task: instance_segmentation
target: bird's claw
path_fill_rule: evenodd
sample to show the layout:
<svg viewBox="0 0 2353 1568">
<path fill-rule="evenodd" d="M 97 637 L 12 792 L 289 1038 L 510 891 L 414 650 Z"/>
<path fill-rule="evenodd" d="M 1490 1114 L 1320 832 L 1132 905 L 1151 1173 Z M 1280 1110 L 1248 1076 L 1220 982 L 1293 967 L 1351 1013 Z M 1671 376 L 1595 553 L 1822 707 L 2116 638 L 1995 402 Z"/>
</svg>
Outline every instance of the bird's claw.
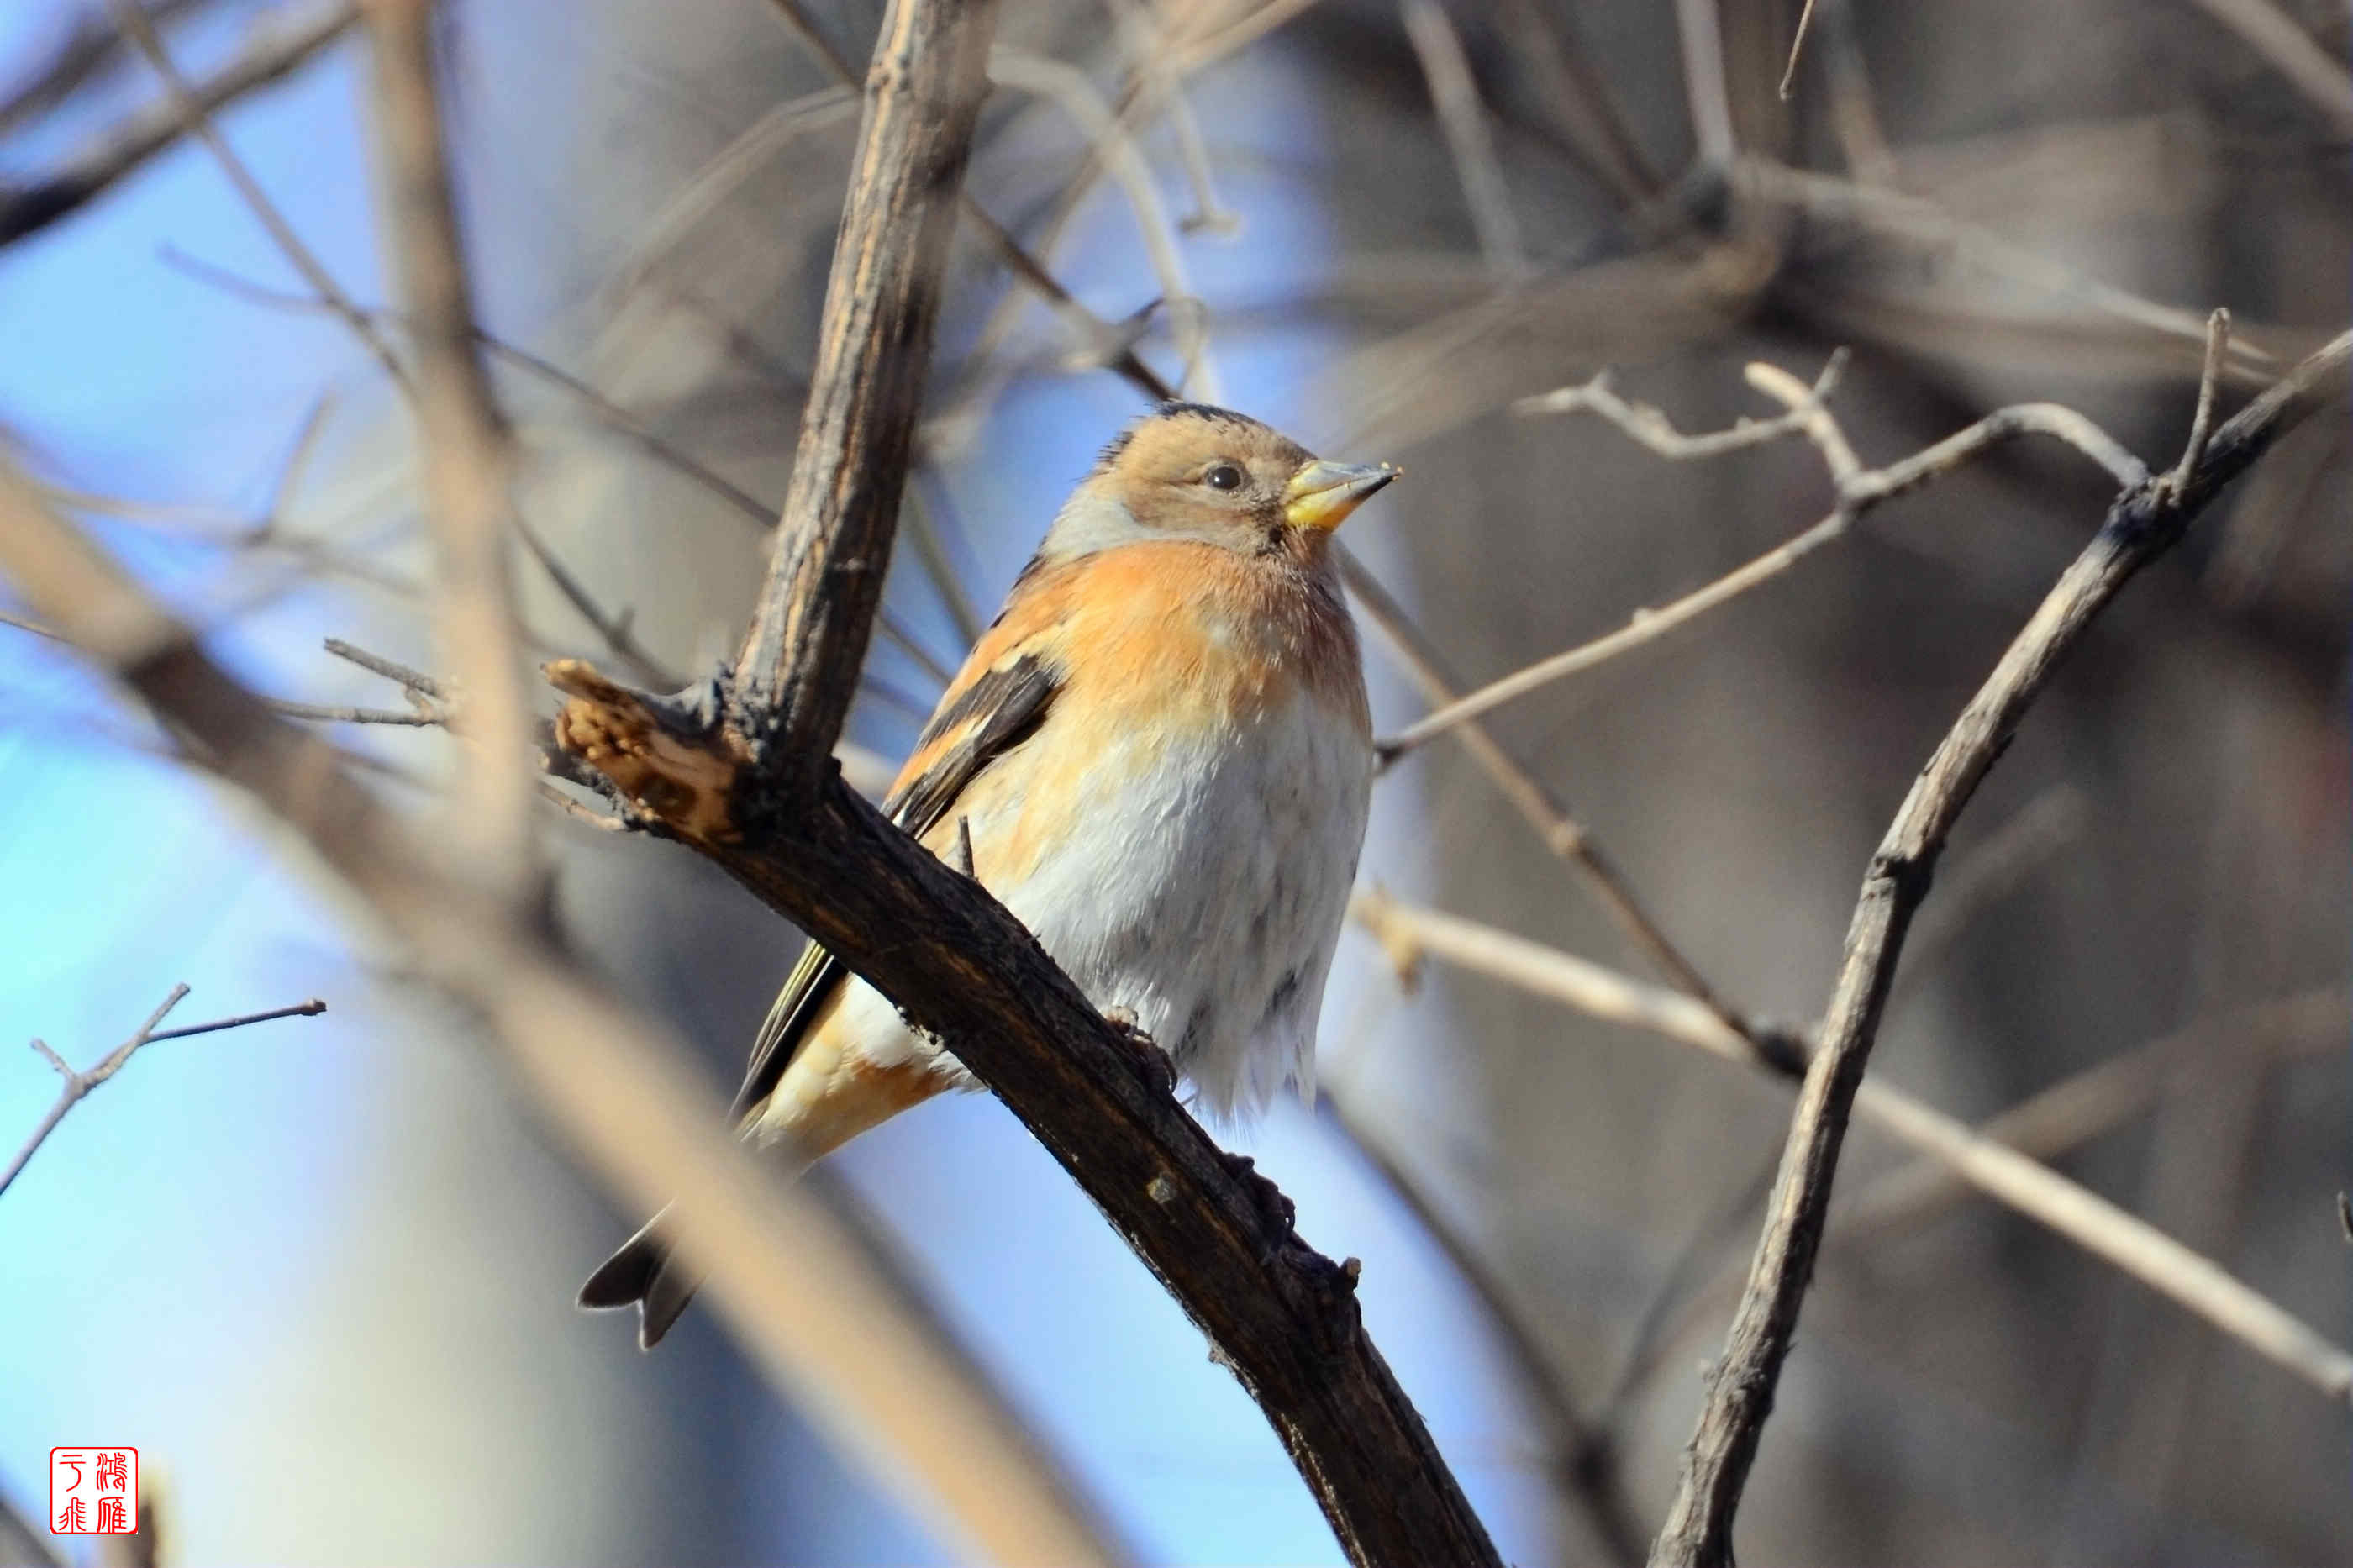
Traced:
<svg viewBox="0 0 2353 1568">
<path fill-rule="evenodd" d="M 1152 1037 L 1139 1026 L 1135 1013 L 1125 1007 L 1114 1007 L 1105 1010 L 1103 1016 L 1128 1048 L 1146 1084 L 1157 1093 L 1174 1096 L 1177 1076 L 1172 1060 Z"/>
</svg>

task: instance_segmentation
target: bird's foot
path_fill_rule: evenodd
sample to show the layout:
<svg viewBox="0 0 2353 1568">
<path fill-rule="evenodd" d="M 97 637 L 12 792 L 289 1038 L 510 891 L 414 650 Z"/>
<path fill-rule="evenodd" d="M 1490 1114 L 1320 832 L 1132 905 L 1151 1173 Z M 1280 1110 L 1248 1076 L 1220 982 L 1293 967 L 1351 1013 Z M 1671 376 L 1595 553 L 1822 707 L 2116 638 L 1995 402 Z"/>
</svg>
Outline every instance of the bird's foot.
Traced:
<svg viewBox="0 0 2353 1568">
<path fill-rule="evenodd" d="M 1112 1007 L 1103 1015 L 1126 1046 L 1146 1085 L 1158 1093 L 1174 1096 L 1177 1077 L 1172 1058 L 1138 1024 L 1136 1015 L 1126 1007 Z"/>
</svg>

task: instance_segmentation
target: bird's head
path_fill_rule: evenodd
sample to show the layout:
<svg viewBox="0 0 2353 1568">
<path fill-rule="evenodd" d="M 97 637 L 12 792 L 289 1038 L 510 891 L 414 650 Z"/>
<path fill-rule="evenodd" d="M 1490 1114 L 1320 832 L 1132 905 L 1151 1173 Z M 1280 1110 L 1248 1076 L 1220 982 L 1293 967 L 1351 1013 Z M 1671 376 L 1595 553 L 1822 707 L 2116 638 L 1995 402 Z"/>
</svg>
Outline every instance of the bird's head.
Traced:
<svg viewBox="0 0 2353 1568">
<path fill-rule="evenodd" d="M 1189 403 L 1166 403 L 1136 422 L 1113 441 L 1063 509 L 1046 542 L 1045 553 L 1062 558 L 1149 539 L 1183 539 L 1215 543 L 1249 554 L 1293 552 L 1303 544 L 1313 550 L 1358 506 L 1400 471 L 1388 465 L 1359 466 L 1324 461 L 1261 422 L 1221 408 Z"/>
</svg>

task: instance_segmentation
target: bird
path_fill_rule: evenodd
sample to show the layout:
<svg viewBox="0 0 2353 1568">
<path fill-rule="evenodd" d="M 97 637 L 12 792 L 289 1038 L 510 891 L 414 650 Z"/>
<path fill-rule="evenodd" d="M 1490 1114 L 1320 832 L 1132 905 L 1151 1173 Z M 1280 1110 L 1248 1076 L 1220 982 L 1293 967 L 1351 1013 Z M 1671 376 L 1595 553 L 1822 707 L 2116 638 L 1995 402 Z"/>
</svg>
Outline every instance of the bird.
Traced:
<svg viewBox="0 0 2353 1568">
<path fill-rule="evenodd" d="M 1210 1120 L 1233 1122 L 1261 1112 L 1287 1081 L 1311 1094 L 1316 1020 L 1365 835 L 1376 758 L 1357 639 L 1333 556 L 1333 530 L 1400 470 L 1324 460 L 1256 418 L 1208 405 L 1170 400 L 1125 427 L 1073 489 L 925 725 L 882 805 L 900 826 L 987 888 L 1030 931 L 1098 1009 L 1155 1041 Z M 960 1062 L 912 1030 L 893 1005 L 814 942 L 804 951 L 759 1030 L 731 1114 L 741 1135 L 801 1170 L 862 1131 L 944 1091 L 977 1086 Z M 659 1215 L 593 1274 L 577 1297 L 586 1309 L 638 1308 L 640 1346 L 657 1344 L 689 1304 L 700 1278 L 671 1252 Z"/>
</svg>

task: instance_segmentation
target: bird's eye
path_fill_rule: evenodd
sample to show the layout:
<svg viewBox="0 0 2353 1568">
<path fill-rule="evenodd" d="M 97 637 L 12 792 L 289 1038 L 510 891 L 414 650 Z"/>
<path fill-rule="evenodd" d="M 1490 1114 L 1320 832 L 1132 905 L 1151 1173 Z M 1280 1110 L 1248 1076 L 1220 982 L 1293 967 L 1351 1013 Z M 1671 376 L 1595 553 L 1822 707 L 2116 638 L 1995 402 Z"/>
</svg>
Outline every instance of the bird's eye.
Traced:
<svg viewBox="0 0 2353 1568">
<path fill-rule="evenodd" d="M 1241 487 L 1244 477 L 1239 467 L 1229 463 L 1221 463 L 1209 468 L 1203 476 L 1203 481 L 1213 489 L 1230 491 Z"/>
</svg>

